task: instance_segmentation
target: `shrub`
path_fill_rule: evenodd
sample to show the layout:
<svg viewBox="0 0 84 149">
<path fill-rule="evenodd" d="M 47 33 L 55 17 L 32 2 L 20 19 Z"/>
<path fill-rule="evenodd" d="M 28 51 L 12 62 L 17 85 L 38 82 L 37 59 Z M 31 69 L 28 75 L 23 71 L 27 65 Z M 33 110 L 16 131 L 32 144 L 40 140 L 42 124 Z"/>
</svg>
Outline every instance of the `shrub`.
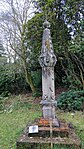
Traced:
<svg viewBox="0 0 84 149">
<path fill-rule="evenodd" d="M 61 94 L 58 99 L 57 102 L 57 106 L 61 109 L 65 110 L 66 109 L 70 111 L 73 110 L 82 110 L 82 104 L 84 100 L 84 90 L 79 91 L 75 91 L 69 90 L 70 91 L 66 92 L 61 93 Z"/>
<path fill-rule="evenodd" d="M 38 97 L 42 96 L 42 93 L 38 91 L 32 94 L 33 97 Z"/>
<path fill-rule="evenodd" d="M 3 67 L 0 66 L 0 95 L 1 97 L 5 97 L 9 95 L 9 93 L 14 94 L 18 94 L 24 92 L 30 91 L 30 87 L 29 86 L 26 82 L 24 73 L 22 69 L 20 68 L 15 69 L 14 67 L 16 66 L 12 66 L 15 64 L 7 64 Z"/>
<path fill-rule="evenodd" d="M 41 83 L 42 85 L 41 80 L 42 77 L 41 70 L 36 70 L 38 71 L 32 71 L 32 76 L 34 84 L 37 90 L 41 90 Z"/>
</svg>

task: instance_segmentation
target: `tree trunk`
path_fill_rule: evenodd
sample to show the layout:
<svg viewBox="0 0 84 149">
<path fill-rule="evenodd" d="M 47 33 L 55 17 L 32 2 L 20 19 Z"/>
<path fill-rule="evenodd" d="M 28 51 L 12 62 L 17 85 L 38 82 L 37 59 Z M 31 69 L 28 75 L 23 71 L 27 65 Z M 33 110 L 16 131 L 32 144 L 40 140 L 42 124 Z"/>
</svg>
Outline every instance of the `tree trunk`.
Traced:
<svg viewBox="0 0 84 149">
<path fill-rule="evenodd" d="M 31 75 L 28 71 L 27 65 L 25 60 L 23 60 L 23 65 L 25 72 L 25 76 L 26 80 L 30 87 L 32 91 L 32 93 L 35 93 L 36 91 L 36 87 L 34 85 Z"/>
</svg>

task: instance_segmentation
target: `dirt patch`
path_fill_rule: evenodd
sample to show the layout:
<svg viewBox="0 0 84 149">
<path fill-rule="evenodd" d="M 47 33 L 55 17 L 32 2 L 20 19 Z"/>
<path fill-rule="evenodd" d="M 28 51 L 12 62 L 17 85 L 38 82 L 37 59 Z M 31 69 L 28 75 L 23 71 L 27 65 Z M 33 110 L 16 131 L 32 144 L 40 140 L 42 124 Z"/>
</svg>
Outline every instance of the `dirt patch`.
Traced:
<svg viewBox="0 0 84 149">
<path fill-rule="evenodd" d="M 57 87 L 55 91 L 56 97 L 57 99 L 61 93 L 64 92 L 68 91 L 68 89 L 67 88 L 59 87 L 58 88 Z"/>
</svg>

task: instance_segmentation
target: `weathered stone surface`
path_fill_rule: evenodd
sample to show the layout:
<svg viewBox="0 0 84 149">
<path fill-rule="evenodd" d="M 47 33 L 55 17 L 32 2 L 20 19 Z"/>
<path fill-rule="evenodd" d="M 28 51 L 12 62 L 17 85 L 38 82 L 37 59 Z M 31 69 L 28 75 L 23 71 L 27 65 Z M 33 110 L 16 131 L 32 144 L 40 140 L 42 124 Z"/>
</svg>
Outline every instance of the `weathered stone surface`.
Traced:
<svg viewBox="0 0 84 149">
<path fill-rule="evenodd" d="M 41 100 L 40 104 L 48 106 L 55 106 L 56 108 L 57 104 L 57 101 L 53 100 L 47 100 L 43 99 L 45 100 Z"/>
<path fill-rule="evenodd" d="M 30 135 L 29 133 L 28 135 L 28 127 L 29 129 L 28 125 L 25 130 L 24 131 L 24 132 L 17 141 L 17 149 L 31 149 L 35 148 L 35 149 L 43 147 L 49 147 L 49 146 L 52 142 L 53 147 L 57 146 L 56 145 L 61 148 L 62 147 L 64 147 L 60 145 L 67 145 L 68 149 L 70 147 L 72 149 L 80 149 L 81 147 L 81 142 L 77 135 L 75 134 L 74 129 L 69 128 L 67 123 L 60 122 L 60 127 L 52 127 L 52 137 L 51 139 L 50 132 L 50 127 L 46 125 L 47 126 L 39 126 L 39 132 L 35 134 L 35 133 Z M 36 126 L 36 123 L 35 124 Z"/>
<path fill-rule="evenodd" d="M 44 119 L 49 118 L 55 119 L 55 107 L 53 106 L 54 107 L 48 106 L 43 106 L 42 111 L 43 111 L 43 115 Z"/>
<path fill-rule="evenodd" d="M 49 100 L 52 101 L 50 100 L 55 100 L 55 92 L 54 79 L 54 67 L 45 67 L 47 68 L 42 68 L 42 85 L 43 97 L 41 98 Z"/>
<path fill-rule="evenodd" d="M 43 25 L 44 25 L 44 30 L 43 34 L 42 45 L 41 54 L 39 58 L 39 62 L 42 68 L 42 92 L 43 94 L 41 103 L 43 107 L 42 110 L 44 119 L 45 118 L 50 118 L 55 119 L 55 108 L 56 104 L 55 99 L 55 92 L 54 77 L 54 67 L 56 63 L 57 60 L 55 55 L 54 54 L 52 42 L 50 32 L 50 23 L 47 21 L 45 21 Z"/>
</svg>

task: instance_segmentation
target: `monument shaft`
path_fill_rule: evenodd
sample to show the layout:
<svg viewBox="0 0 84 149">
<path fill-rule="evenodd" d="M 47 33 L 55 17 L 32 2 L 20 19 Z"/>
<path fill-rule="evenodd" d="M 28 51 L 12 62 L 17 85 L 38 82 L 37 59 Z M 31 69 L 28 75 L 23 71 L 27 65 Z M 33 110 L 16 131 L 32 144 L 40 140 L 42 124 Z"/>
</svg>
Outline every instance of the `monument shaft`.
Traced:
<svg viewBox="0 0 84 149">
<path fill-rule="evenodd" d="M 44 29 L 42 41 L 42 45 L 41 54 L 39 58 L 39 62 L 42 68 L 42 94 L 43 94 L 41 103 L 43 107 L 42 109 L 43 111 L 43 118 L 46 119 L 53 119 L 56 124 L 57 126 L 58 124 L 57 120 L 56 122 L 55 113 L 55 108 L 56 104 L 55 97 L 55 92 L 54 77 L 54 67 L 56 63 L 57 60 L 55 55 L 54 54 L 52 42 L 50 32 L 50 23 L 47 21 L 45 21 L 44 24 Z"/>
<path fill-rule="evenodd" d="M 49 68 L 51 67 L 49 67 L 45 67 L 47 68 L 42 68 L 42 87 L 43 97 L 45 98 L 46 95 L 47 97 L 47 99 L 52 100 L 50 99 L 55 100 L 55 92 L 54 79 L 54 67 Z"/>
</svg>

